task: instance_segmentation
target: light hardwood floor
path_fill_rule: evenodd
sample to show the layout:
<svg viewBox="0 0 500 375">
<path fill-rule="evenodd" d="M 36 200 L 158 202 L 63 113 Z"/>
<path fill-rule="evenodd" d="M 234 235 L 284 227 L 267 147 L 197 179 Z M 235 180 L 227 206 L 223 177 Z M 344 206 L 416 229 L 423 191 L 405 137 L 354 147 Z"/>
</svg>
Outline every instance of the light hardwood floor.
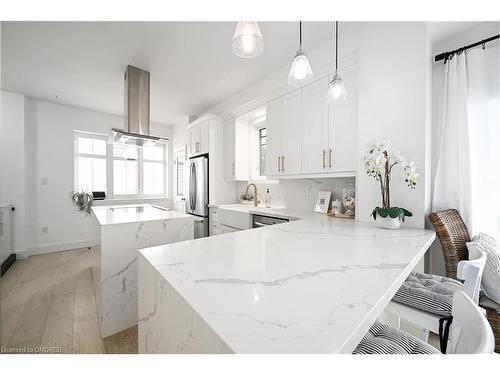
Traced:
<svg viewBox="0 0 500 375">
<path fill-rule="evenodd" d="M 102 340 L 100 339 L 97 310 L 90 268 L 99 261 L 97 248 L 89 249 L 85 248 L 34 256 L 16 262 L 0 280 L 0 344 L 3 352 L 15 350 L 19 352 L 36 352 L 40 350 L 59 353 L 137 353 L 137 326 Z"/>
</svg>

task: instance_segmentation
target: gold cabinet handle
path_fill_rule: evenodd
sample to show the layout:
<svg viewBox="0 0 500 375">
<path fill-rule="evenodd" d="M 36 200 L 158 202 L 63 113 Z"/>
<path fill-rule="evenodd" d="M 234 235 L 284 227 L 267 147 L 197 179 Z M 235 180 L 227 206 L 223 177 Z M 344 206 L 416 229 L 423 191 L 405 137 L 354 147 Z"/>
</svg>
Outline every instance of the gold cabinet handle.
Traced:
<svg viewBox="0 0 500 375">
<path fill-rule="evenodd" d="M 282 165 L 281 167 L 283 173 L 285 170 L 285 156 L 282 156 Z"/>
<path fill-rule="evenodd" d="M 329 167 L 332 168 L 332 150 L 330 147 L 329 152 Z"/>
<path fill-rule="evenodd" d="M 278 172 L 281 172 L 280 166 L 280 162 L 281 158 L 282 157 L 278 156 Z"/>
<path fill-rule="evenodd" d="M 326 168 L 325 155 L 326 157 L 326 151 L 327 150 L 323 149 L 323 168 Z"/>
</svg>

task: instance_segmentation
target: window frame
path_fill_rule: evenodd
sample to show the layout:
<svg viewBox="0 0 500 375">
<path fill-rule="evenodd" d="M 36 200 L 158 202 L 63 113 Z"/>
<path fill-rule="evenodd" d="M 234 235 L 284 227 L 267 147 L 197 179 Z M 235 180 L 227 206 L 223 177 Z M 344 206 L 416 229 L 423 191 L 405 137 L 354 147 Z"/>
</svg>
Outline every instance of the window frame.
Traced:
<svg viewBox="0 0 500 375">
<path fill-rule="evenodd" d="M 262 147 L 265 146 L 266 148 L 266 153 L 265 157 L 267 158 L 267 129 L 266 124 L 264 121 L 261 126 L 257 126 L 258 144 L 258 156 L 259 176 L 262 177 L 266 177 L 266 161 L 265 158 L 262 164 Z M 266 129 L 266 135 L 262 137 L 262 130 Z M 265 145 L 262 144 L 262 139 L 265 137 L 266 141 Z M 264 173 L 261 172 L 264 167 Z"/>
<path fill-rule="evenodd" d="M 138 153 L 137 163 L 138 163 L 137 179 L 138 187 L 137 194 L 114 194 L 114 174 L 113 161 L 119 159 L 114 157 L 114 144 L 107 142 L 108 136 L 106 135 L 74 130 L 74 184 L 75 190 L 79 185 L 79 180 L 78 159 L 80 156 L 96 158 L 101 158 L 106 160 L 106 199 L 155 199 L 153 198 L 165 199 L 169 198 L 168 194 L 169 172 L 168 164 L 170 141 L 162 142 L 156 145 L 162 146 L 162 160 L 155 160 L 145 159 L 148 162 L 154 162 L 162 165 L 163 175 L 163 190 L 161 194 L 144 194 L 144 157 L 142 147 L 137 147 Z M 93 139 L 106 140 L 106 155 L 83 154 L 78 152 L 78 139 L 82 137 Z"/>
<path fill-rule="evenodd" d="M 102 159 L 106 161 L 106 195 L 109 191 L 108 178 L 108 163 L 107 161 L 108 155 L 107 136 L 95 133 L 86 132 L 80 131 L 75 131 L 74 136 L 74 191 L 80 191 L 79 176 L 79 158 L 82 157 L 94 159 Z M 79 146 L 78 142 L 80 138 L 85 138 L 97 140 L 101 140 L 106 141 L 106 154 L 104 155 L 81 153 L 79 151 Z"/>
</svg>

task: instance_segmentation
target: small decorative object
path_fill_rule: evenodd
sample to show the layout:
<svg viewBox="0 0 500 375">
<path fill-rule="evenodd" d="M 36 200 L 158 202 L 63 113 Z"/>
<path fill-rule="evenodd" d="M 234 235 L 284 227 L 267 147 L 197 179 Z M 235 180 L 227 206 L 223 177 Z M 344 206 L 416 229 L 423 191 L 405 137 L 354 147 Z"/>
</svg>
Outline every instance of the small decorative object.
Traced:
<svg viewBox="0 0 500 375">
<path fill-rule="evenodd" d="M 242 193 L 240 196 L 240 201 L 245 204 L 252 204 L 253 202 L 253 195 L 249 193 Z"/>
<path fill-rule="evenodd" d="M 355 195 L 356 191 L 354 182 L 350 180 L 349 180 L 344 183 L 342 195 L 343 215 L 350 217 L 355 217 Z"/>
<path fill-rule="evenodd" d="M 72 196 L 72 200 L 75 205 L 78 209 L 81 212 L 85 213 L 86 216 L 90 215 L 91 211 L 91 208 L 94 200 L 93 195 L 83 191 L 81 192 L 73 192 Z"/>
<path fill-rule="evenodd" d="M 317 212 L 326 214 L 328 212 L 329 204 L 330 206 L 331 191 L 319 191 L 317 195 L 316 200 L 314 211 Z"/>
<path fill-rule="evenodd" d="M 397 207 L 391 207 L 390 196 L 390 189 L 391 173 L 394 167 L 398 165 L 402 168 L 404 180 L 410 189 L 414 189 L 416 185 L 416 180 L 418 176 L 414 162 L 407 162 L 405 157 L 398 152 L 390 155 L 389 152 L 390 141 L 386 139 L 378 139 L 369 145 L 368 150 L 363 157 L 365 168 L 367 175 L 374 178 L 380 185 L 382 201 L 382 207 L 377 207 L 372 211 L 372 215 L 375 220 L 378 227 L 389 229 L 398 229 L 406 217 L 411 217 L 412 213 L 403 208 Z"/>
<path fill-rule="evenodd" d="M 332 201 L 332 208 L 331 212 L 333 216 L 338 216 L 341 212 L 341 203 L 339 199 L 337 199 Z"/>
</svg>

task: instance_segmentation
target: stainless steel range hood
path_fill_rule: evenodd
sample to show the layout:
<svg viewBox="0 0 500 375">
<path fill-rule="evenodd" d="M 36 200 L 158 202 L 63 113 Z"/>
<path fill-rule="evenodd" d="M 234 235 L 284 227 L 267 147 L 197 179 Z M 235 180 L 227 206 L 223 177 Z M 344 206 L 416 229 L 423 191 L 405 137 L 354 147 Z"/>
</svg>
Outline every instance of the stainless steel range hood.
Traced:
<svg viewBox="0 0 500 375">
<path fill-rule="evenodd" d="M 124 129 L 119 129 L 113 128 L 110 135 L 110 142 L 138 146 L 151 146 L 160 141 L 165 141 L 169 139 L 150 135 L 150 73 L 128 64 L 125 74 L 125 124 Z"/>
</svg>

